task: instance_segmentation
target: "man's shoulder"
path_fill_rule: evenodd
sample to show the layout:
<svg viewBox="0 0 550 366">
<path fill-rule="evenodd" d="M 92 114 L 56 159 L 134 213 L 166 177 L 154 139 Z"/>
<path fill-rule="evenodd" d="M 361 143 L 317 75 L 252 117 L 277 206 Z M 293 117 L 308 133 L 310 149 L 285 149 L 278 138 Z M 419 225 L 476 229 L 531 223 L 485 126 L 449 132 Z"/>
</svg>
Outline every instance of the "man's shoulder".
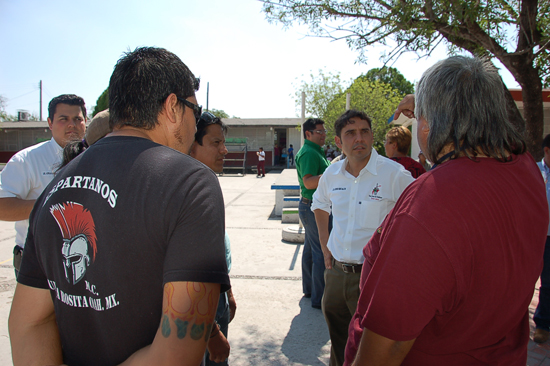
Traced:
<svg viewBox="0 0 550 366">
<path fill-rule="evenodd" d="M 327 176 L 327 179 L 330 179 L 330 176 L 333 176 L 339 174 L 342 168 L 342 164 L 344 164 L 345 160 L 340 160 L 329 165 L 326 169 L 323 175 Z"/>
<path fill-rule="evenodd" d="M 385 157 L 381 155 L 378 155 L 377 160 L 377 167 L 380 168 L 387 169 L 388 171 L 392 171 L 396 172 L 401 171 L 406 171 L 406 170 L 403 165 L 396 161 L 392 159 Z"/>
<path fill-rule="evenodd" d="M 47 141 L 41 142 L 21 150 L 14 155 L 11 159 L 17 159 L 24 160 L 35 156 L 44 154 L 44 150 L 49 150 L 52 148 L 51 144 L 53 143 L 51 139 Z"/>
</svg>

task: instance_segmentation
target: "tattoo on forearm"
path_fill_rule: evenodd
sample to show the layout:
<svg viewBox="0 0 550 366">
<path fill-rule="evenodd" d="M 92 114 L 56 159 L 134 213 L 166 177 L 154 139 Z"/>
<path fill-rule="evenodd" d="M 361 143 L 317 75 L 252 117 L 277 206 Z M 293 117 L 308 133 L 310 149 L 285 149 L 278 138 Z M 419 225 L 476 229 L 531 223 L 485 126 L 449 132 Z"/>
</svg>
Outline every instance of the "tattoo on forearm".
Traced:
<svg viewBox="0 0 550 366">
<path fill-rule="evenodd" d="M 164 291 L 164 303 L 163 314 L 161 326 L 162 335 L 166 338 L 170 336 L 172 332 L 172 322 L 174 323 L 177 337 L 181 340 L 189 334 L 192 339 L 197 340 L 202 338 L 206 341 L 208 340 L 212 326 L 211 320 L 216 309 L 216 305 L 213 298 L 214 296 L 213 291 L 207 294 L 206 286 L 201 283 L 193 283 L 189 282 L 186 289 L 190 302 L 188 309 L 176 309 L 173 302 L 174 290 L 174 286 L 170 283 L 166 284 Z"/>
</svg>

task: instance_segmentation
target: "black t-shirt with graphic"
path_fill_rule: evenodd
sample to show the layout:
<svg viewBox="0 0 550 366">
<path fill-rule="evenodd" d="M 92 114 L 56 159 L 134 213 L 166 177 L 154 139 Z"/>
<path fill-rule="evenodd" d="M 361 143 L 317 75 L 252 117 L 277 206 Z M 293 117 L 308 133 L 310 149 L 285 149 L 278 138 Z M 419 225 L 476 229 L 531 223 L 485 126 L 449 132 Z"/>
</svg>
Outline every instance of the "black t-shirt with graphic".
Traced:
<svg viewBox="0 0 550 366">
<path fill-rule="evenodd" d="M 66 363 L 70 365 L 114 365 L 120 363 L 140 348 L 152 343 L 160 323 L 162 312 L 163 286 L 167 282 L 183 281 L 221 283 L 223 292 L 229 288 L 224 242 L 224 209 L 222 193 L 215 174 L 201 163 L 186 155 L 143 138 L 129 137 L 108 137 L 99 141 L 59 172 L 40 197 L 31 215 L 24 258 L 17 282 L 26 285 L 51 290 Z"/>
</svg>

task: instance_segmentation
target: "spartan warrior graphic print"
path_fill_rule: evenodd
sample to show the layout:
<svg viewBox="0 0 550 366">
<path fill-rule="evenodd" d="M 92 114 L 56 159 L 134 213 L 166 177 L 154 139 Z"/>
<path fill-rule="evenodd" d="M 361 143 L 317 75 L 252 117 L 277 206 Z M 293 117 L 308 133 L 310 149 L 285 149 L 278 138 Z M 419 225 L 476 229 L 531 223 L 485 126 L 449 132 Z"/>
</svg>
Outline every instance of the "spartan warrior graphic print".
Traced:
<svg viewBox="0 0 550 366">
<path fill-rule="evenodd" d="M 96 242 L 95 225 L 90 211 L 84 208 L 82 204 L 71 202 L 67 202 L 63 204 L 56 204 L 50 207 L 50 212 L 54 217 L 61 231 L 63 238 L 63 242 L 62 251 L 65 276 L 68 282 L 74 285 L 79 282 L 83 278 L 90 263 L 94 261 L 97 250 Z M 90 251 L 92 257 L 90 260 Z"/>
</svg>

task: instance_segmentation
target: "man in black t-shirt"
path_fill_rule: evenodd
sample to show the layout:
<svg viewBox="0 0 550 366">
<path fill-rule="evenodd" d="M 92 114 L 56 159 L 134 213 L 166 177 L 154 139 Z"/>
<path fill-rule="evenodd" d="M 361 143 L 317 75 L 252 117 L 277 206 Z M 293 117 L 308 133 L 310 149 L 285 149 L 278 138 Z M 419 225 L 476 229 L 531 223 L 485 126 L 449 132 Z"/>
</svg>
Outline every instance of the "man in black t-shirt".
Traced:
<svg viewBox="0 0 550 366">
<path fill-rule="evenodd" d="M 31 216 L 25 254 L 14 297 L 9 323 L 14 365 L 34 364 L 105 365 L 131 364 L 170 365 L 199 365 L 211 332 L 220 292 L 230 288 L 224 249 L 224 220 L 223 197 L 216 177 L 211 170 L 187 155 L 194 140 L 195 122 L 201 111 L 193 94 L 198 85 L 193 75 L 177 56 L 163 49 L 141 48 L 127 54 L 117 63 L 109 84 L 110 122 L 113 132 L 89 148 L 60 171 L 38 199 Z"/>
</svg>

